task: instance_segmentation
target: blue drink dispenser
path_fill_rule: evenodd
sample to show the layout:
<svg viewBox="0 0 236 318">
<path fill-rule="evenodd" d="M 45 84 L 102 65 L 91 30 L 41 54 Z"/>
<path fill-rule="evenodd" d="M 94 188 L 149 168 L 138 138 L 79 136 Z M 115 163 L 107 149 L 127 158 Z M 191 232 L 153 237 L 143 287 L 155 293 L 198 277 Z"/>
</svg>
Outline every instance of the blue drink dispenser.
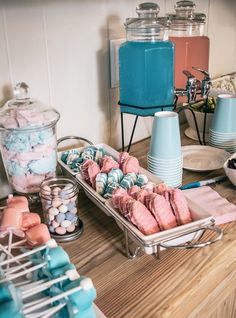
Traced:
<svg viewBox="0 0 236 318">
<path fill-rule="evenodd" d="M 160 9 L 158 5 L 154 3 L 142 3 L 135 8 L 139 18 L 128 18 L 125 24 L 127 41 L 120 46 L 119 53 L 120 89 L 120 108 L 121 112 L 134 114 L 141 116 L 152 116 L 156 111 L 165 110 L 172 110 L 175 98 L 174 81 L 174 44 L 168 40 L 168 27 L 166 18 L 157 18 Z"/>
</svg>

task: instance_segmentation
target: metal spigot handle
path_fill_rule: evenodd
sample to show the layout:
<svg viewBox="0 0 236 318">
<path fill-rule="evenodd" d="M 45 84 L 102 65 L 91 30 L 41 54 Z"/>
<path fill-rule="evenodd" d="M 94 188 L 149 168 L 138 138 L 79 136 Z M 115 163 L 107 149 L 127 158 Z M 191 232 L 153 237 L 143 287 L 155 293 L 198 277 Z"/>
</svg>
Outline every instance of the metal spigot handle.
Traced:
<svg viewBox="0 0 236 318">
<path fill-rule="evenodd" d="M 210 73 L 207 71 L 197 67 L 192 67 L 192 69 L 193 69 L 200 72 L 205 75 L 205 78 L 209 78 L 210 80 Z"/>
<path fill-rule="evenodd" d="M 197 67 L 192 67 L 193 69 L 202 73 L 203 75 L 204 73 L 204 79 L 202 80 L 201 89 L 201 94 L 203 98 L 207 98 L 208 97 L 211 85 L 211 80 L 210 73 L 208 71 L 201 69 Z"/>
<path fill-rule="evenodd" d="M 187 78 L 190 79 L 195 77 L 189 72 L 190 71 L 185 70 L 183 70 L 183 74 L 186 75 Z"/>
<path fill-rule="evenodd" d="M 195 77 L 188 71 L 187 70 L 183 70 L 183 73 L 186 77 L 187 75 L 187 83 L 186 88 L 188 100 L 188 103 L 192 103 L 194 102 L 196 98 L 197 88 L 197 81 Z"/>
</svg>

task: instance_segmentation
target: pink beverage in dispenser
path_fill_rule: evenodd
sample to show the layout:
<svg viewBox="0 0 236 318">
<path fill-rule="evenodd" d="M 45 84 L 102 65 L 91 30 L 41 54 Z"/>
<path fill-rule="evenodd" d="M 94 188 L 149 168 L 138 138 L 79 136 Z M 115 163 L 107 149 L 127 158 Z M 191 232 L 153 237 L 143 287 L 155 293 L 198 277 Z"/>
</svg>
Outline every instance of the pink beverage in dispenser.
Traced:
<svg viewBox="0 0 236 318">
<path fill-rule="evenodd" d="M 195 4 L 191 1 L 178 1 L 175 6 L 176 14 L 168 14 L 170 25 L 170 39 L 175 45 L 175 88 L 184 88 L 186 85 L 186 76 L 183 74 L 183 70 L 187 70 L 190 72 L 199 80 L 203 80 L 203 74 L 193 69 L 192 67 L 196 67 L 208 71 L 209 65 L 209 38 L 204 35 L 204 28 L 206 17 L 204 13 L 195 13 Z M 186 101 L 186 97 L 182 97 L 178 99 L 183 102 Z"/>
</svg>

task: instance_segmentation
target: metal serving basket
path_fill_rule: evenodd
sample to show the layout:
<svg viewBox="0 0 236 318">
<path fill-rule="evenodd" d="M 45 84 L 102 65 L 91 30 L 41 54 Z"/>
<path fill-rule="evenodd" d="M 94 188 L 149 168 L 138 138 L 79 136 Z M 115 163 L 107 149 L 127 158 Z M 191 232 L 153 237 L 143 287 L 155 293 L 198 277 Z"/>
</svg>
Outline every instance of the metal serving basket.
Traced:
<svg viewBox="0 0 236 318">
<path fill-rule="evenodd" d="M 151 235 L 145 235 L 126 219 L 113 207 L 111 199 L 105 199 L 100 195 L 88 184 L 83 179 L 79 171 L 76 173 L 71 169 L 60 159 L 63 152 L 58 152 L 58 162 L 64 172 L 77 180 L 78 183 L 84 191 L 87 197 L 107 215 L 113 218 L 124 233 L 125 247 L 125 252 L 128 258 L 135 258 L 140 250 L 141 250 L 147 254 L 154 254 L 158 259 L 160 256 L 160 251 L 169 248 L 181 249 L 200 248 L 211 244 L 221 239 L 223 235 L 221 228 L 216 227 L 214 218 L 206 211 L 202 207 L 198 209 L 196 204 L 187 199 L 189 207 L 191 211 L 193 220 L 191 223 L 183 225 Z M 119 153 L 111 147 L 105 144 L 96 144 L 95 147 L 104 149 L 106 155 L 111 155 L 114 159 L 118 159 Z M 145 174 L 151 182 L 158 184 L 162 182 L 159 178 L 141 167 L 140 169 L 140 173 Z M 200 240 L 206 231 L 211 231 L 215 234 L 210 240 L 204 241 Z M 131 251 L 130 244 L 136 243 L 136 247 L 132 253 Z M 63 140 L 76 138 L 81 140 L 81 137 L 64 137 Z M 82 150 L 87 147 L 76 148 Z M 91 146 L 92 142 L 88 142 Z M 87 141 L 87 140 L 83 138 L 82 140 Z"/>
</svg>

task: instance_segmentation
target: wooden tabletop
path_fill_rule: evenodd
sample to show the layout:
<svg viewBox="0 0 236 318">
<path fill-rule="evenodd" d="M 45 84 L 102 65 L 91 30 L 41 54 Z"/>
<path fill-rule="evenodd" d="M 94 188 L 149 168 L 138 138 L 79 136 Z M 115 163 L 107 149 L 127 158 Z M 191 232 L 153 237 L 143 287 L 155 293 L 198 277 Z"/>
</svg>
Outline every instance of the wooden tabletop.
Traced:
<svg viewBox="0 0 236 318">
<path fill-rule="evenodd" d="M 78 240 L 62 244 L 71 257 L 71 261 L 76 265 L 80 274 L 87 275 L 92 279 L 97 291 L 96 303 L 103 313 L 109 318 L 127 318 L 131 317 L 140 318 L 156 317 L 160 318 L 209 317 L 225 318 L 236 317 L 235 295 L 236 283 L 236 223 L 232 222 L 222 226 L 224 230 L 224 236 L 222 240 L 212 245 L 200 249 L 182 250 L 163 250 L 159 261 L 152 255 L 148 255 L 141 252 L 136 259 L 128 259 L 124 252 L 124 239 L 123 234 L 113 218 L 108 216 L 92 203 L 81 190 L 79 194 L 79 202 L 80 216 L 84 223 L 84 233 Z M 131 153 L 139 159 L 142 166 L 146 169 L 146 156 L 151 140 L 147 139 L 132 146 Z M 236 193 L 235 188 L 228 180 L 215 186 L 215 190 L 231 202 L 236 203 Z M 194 181 L 223 174 L 223 171 L 216 171 L 209 173 L 195 173 L 184 170 L 183 183 Z M 182 145 L 198 143 L 182 135 Z"/>
</svg>

